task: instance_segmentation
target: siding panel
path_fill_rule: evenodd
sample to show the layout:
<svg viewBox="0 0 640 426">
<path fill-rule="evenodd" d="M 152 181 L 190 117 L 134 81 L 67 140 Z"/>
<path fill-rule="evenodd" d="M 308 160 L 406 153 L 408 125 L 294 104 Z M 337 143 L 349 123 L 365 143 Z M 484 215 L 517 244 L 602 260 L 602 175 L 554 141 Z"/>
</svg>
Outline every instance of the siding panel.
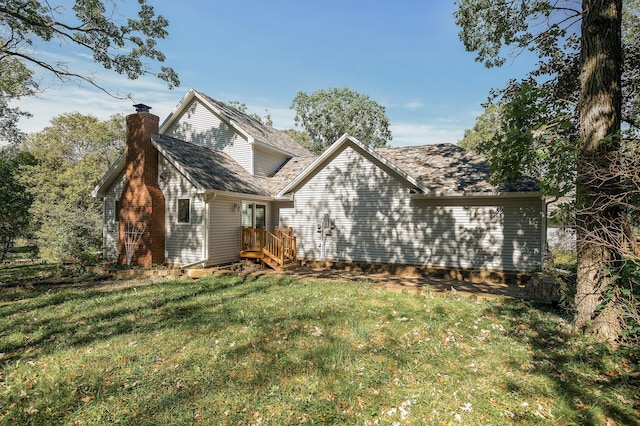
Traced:
<svg viewBox="0 0 640 426">
<path fill-rule="evenodd" d="M 209 224 L 210 233 L 209 242 L 209 258 L 208 263 L 215 264 L 222 264 L 239 260 L 239 252 L 241 244 L 241 216 L 240 212 L 236 212 L 234 205 L 240 203 L 240 200 L 229 197 L 217 197 L 210 201 L 209 210 L 210 217 Z"/>
<path fill-rule="evenodd" d="M 279 153 L 267 150 L 261 147 L 254 146 L 254 165 L 255 175 L 262 177 L 272 176 L 284 163 L 290 157 Z"/>
<path fill-rule="evenodd" d="M 482 199 L 478 198 L 421 200 L 410 200 L 408 188 L 348 146 L 295 193 L 295 205 L 292 216 L 285 208 L 279 213 L 280 221 L 290 222 L 298 235 L 299 257 L 311 259 L 320 259 L 341 260 L 503 270 L 532 270 L 538 268 L 541 257 L 542 238 L 540 209 L 542 200 L 536 199 Z M 322 223 L 325 213 L 335 226 L 324 238 L 317 231 L 317 225 Z"/>
<path fill-rule="evenodd" d="M 166 228 L 165 242 L 166 264 L 185 265 L 203 260 L 203 247 L 204 211 L 205 206 L 200 196 L 197 195 L 196 189 L 181 173 L 168 163 L 164 157 L 160 156 L 159 163 L 159 174 L 167 176 L 166 180 L 160 180 L 160 187 L 165 197 L 166 207 L 165 230 Z M 191 199 L 190 223 L 178 223 L 178 201 L 181 197 Z"/>
<path fill-rule="evenodd" d="M 228 154 L 244 168 L 253 174 L 253 151 L 249 142 L 226 124 L 216 115 L 197 100 L 193 100 L 185 110 L 183 114 L 174 121 L 170 128 L 166 131 L 165 135 L 225 152 Z"/>
</svg>

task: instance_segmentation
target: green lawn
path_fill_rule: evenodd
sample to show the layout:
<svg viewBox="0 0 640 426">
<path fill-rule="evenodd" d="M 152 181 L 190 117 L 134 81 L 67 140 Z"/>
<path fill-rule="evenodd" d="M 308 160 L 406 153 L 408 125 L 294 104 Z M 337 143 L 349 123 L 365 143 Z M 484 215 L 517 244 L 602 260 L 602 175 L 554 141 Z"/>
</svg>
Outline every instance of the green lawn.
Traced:
<svg viewBox="0 0 640 426">
<path fill-rule="evenodd" d="M 557 312 L 515 301 L 409 295 L 377 290 L 369 284 L 293 280 L 285 277 L 213 277 L 201 280 L 154 283 L 134 281 L 9 285 L 0 288 L 0 423 L 7 424 L 360 424 L 608 424 L 640 424 L 640 396 L 636 360 L 631 353 L 614 354 L 583 336 L 572 334 L 569 323 Z M 7 268 L 2 268 L 0 277 L 8 276 Z"/>
</svg>

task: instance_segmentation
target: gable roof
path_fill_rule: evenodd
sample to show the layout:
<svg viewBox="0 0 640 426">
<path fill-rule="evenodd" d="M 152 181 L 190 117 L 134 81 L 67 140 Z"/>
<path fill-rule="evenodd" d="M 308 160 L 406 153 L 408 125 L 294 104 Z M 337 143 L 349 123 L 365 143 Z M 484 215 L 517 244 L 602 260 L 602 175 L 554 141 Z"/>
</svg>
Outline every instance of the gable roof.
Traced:
<svg viewBox="0 0 640 426">
<path fill-rule="evenodd" d="M 261 196 L 269 196 L 262 179 L 256 178 L 249 173 L 226 153 L 166 136 L 162 135 L 151 135 L 152 143 L 165 158 L 189 180 L 201 193 L 209 190 L 241 194 Z"/>
<path fill-rule="evenodd" d="M 474 193 L 494 194 L 508 192 L 535 192 L 539 190 L 532 179 L 526 178 L 506 188 L 501 188 L 490 183 L 490 171 L 484 157 L 473 153 L 453 144 L 437 144 L 432 145 L 401 147 L 377 148 L 376 152 L 415 178 L 428 193 L 434 195 L 458 195 Z"/>
<path fill-rule="evenodd" d="M 481 155 L 475 154 L 453 144 L 440 144 L 419 146 L 378 148 L 373 150 L 363 145 L 356 139 L 348 135 L 344 135 L 320 156 L 293 158 L 278 171 L 269 181 L 269 188 L 280 187 L 276 194 L 279 198 L 295 190 L 300 184 L 326 164 L 327 160 L 347 143 L 355 144 L 360 151 L 389 172 L 396 175 L 421 196 L 499 195 L 522 193 L 538 193 L 539 189 L 531 178 L 524 178 L 506 188 L 501 188 L 490 183 L 490 171 L 485 159 Z"/>
<path fill-rule="evenodd" d="M 193 99 L 196 99 L 216 114 L 228 125 L 238 132 L 246 137 L 249 141 L 274 150 L 293 156 L 307 156 L 311 153 L 292 138 L 285 132 L 276 129 L 270 126 L 265 125 L 258 120 L 224 103 L 214 99 L 203 93 L 191 88 L 185 96 L 162 124 L 160 127 L 160 134 L 164 133 L 189 105 Z"/>
<path fill-rule="evenodd" d="M 415 192 L 423 193 L 428 191 L 421 184 L 403 170 L 398 167 L 350 135 L 345 134 L 334 143 L 319 156 L 314 158 L 313 162 L 278 192 L 277 197 L 284 197 L 288 193 L 294 191 L 309 178 L 322 168 L 335 156 L 341 152 L 349 145 L 390 174 L 395 176 Z"/>
</svg>

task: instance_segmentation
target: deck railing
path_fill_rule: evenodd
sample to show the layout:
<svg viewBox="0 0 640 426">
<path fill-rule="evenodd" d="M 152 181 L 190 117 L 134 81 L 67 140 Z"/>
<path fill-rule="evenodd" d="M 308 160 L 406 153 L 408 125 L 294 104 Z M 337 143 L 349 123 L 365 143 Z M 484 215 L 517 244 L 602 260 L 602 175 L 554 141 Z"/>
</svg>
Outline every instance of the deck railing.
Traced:
<svg viewBox="0 0 640 426">
<path fill-rule="evenodd" d="M 242 227 L 242 232 L 241 247 L 243 251 L 261 251 L 265 244 L 265 235 L 266 231 L 264 228 L 260 228 Z"/>
<path fill-rule="evenodd" d="M 263 228 L 256 229 L 254 228 L 242 227 L 242 246 L 241 256 L 246 257 L 260 257 L 263 261 L 271 266 L 283 267 L 288 264 L 294 264 L 297 260 L 297 242 L 296 238 L 293 234 L 292 228 L 282 228 L 276 227 L 273 233 L 268 232 Z M 270 258 L 270 261 L 265 261 L 264 257 Z M 260 254 L 260 256 L 255 256 L 255 254 Z"/>
</svg>

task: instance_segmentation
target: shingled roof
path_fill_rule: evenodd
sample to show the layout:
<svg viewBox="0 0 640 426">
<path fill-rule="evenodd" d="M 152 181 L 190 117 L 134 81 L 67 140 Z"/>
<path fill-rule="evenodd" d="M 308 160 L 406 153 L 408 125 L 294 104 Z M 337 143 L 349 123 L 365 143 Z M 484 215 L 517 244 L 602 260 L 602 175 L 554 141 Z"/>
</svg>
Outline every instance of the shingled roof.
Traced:
<svg viewBox="0 0 640 426">
<path fill-rule="evenodd" d="M 275 195 L 290 182 L 304 171 L 318 156 L 308 156 L 306 157 L 296 157 L 292 158 L 286 163 L 271 177 L 265 178 L 266 184 L 272 194 Z"/>
<path fill-rule="evenodd" d="M 469 152 L 454 144 L 435 144 L 419 146 L 376 148 L 375 153 L 389 162 L 413 179 L 429 194 L 440 195 L 457 195 L 477 193 L 495 194 L 505 192 L 534 192 L 539 191 L 533 180 L 526 178 L 515 184 L 510 185 L 507 189 L 493 185 L 489 182 L 490 171 L 483 156 Z M 276 194 L 309 167 L 318 156 L 303 157 L 293 158 L 287 163 L 272 177 L 267 179 L 267 186 L 272 194 Z"/>
<path fill-rule="evenodd" d="M 296 156 L 309 156 L 310 152 L 284 132 L 263 124 L 258 120 L 224 103 L 214 99 L 201 92 L 196 92 L 197 94 L 217 108 L 227 121 L 235 123 L 257 141 Z"/>
<path fill-rule="evenodd" d="M 455 144 L 436 144 L 432 145 L 401 147 L 377 148 L 376 152 L 415 179 L 424 188 L 435 194 L 489 193 L 506 192 L 534 192 L 539 190 L 532 179 L 524 179 L 512 185 L 506 190 L 489 183 L 490 171 L 483 157 L 465 150 Z"/>
<path fill-rule="evenodd" d="M 166 136 L 162 135 L 151 135 L 152 141 L 157 149 L 200 190 L 210 190 L 234 193 L 264 196 L 270 195 L 264 185 L 264 180 L 254 177 L 249 173 L 226 153 Z"/>
</svg>

